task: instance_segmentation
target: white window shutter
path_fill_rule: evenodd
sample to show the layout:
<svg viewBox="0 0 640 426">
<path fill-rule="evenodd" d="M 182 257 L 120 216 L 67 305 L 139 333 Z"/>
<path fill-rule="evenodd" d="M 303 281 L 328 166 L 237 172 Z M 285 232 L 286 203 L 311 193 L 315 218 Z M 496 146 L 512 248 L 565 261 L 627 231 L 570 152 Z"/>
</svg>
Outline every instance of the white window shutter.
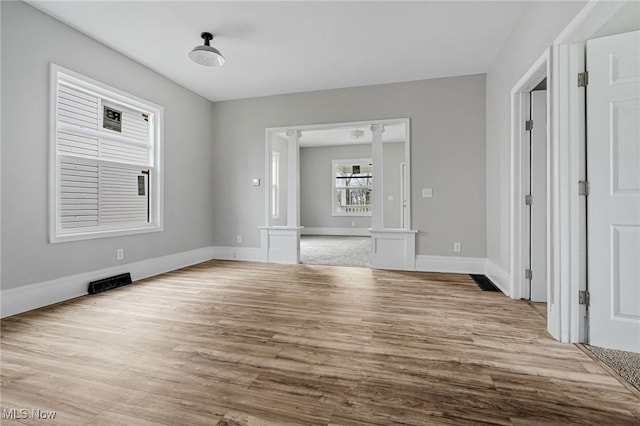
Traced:
<svg viewBox="0 0 640 426">
<path fill-rule="evenodd" d="M 138 223 L 148 221 L 148 175 L 139 170 L 121 167 L 101 165 L 99 169 L 100 178 L 99 193 L 99 221 L 101 225 L 108 225 L 116 223 Z"/>
<path fill-rule="evenodd" d="M 149 116 L 138 111 L 105 101 L 102 106 L 119 111 L 122 115 L 121 126 L 120 132 L 107 129 L 104 130 L 109 133 L 115 133 L 134 140 L 142 142 L 148 142 L 149 138 Z"/>
<path fill-rule="evenodd" d="M 64 123 L 71 124 L 86 128 L 94 129 L 98 129 L 98 97 L 93 95 L 88 94 L 73 87 L 60 83 L 58 91 L 58 99 L 57 106 L 58 114 L 57 121 Z"/>
<path fill-rule="evenodd" d="M 91 238 L 91 233 L 100 236 L 153 231 L 161 229 L 160 199 L 162 182 L 158 172 L 162 108 L 105 86 L 100 83 L 53 65 L 52 71 L 52 108 L 50 117 L 55 125 L 51 135 L 52 152 L 55 157 L 52 161 L 52 176 L 55 200 L 52 204 L 52 242 L 77 239 Z"/>
<path fill-rule="evenodd" d="M 61 210 L 60 215 L 61 224 L 60 225 L 62 229 L 74 228 L 93 227 L 98 226 L 98 166 L 70 161 L 62 161 L 60 165 L 60 206 Z"/>
</svg>

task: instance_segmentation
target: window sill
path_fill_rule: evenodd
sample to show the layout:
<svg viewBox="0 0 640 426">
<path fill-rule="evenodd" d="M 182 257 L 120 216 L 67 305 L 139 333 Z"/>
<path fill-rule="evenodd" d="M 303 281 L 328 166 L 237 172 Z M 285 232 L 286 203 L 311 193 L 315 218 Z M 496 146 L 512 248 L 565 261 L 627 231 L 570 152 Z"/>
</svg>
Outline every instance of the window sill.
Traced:
<svg viewBox="0 0 640 426">
<path fill-rule="evenodd" d="M 59 233 L 55 235 L 50 235 L 50 242 L 51 244 L 75 241 L 88 240 L 109 237 L 121 236 L 163 231 L 163 226 L 151 225 L 147 226 L 138 226 L 129 228 L 107 229 L 95 230 L 84 232 L 63 233 Z"/>
</svg>

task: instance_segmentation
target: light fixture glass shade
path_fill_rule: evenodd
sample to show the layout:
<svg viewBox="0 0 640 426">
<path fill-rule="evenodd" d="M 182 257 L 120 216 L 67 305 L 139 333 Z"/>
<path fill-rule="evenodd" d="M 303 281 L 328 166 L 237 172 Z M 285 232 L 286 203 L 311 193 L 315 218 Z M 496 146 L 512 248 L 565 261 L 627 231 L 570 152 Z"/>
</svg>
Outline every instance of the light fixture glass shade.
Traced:
<svg viewBox="0 0 640 426">
<path fill-rule="evenodd" d="M 189 54 L 190 59 L 199 64 L 206 66 L 221 66 L 225 63 L 225 59 L 222 55 L 216 48 L 209 46 L 204 45 L 200 45 L 195 47 Z"/>
<path fill-rule="evenodd" d="M 216 35 L 208 32 L 202 32 L 201 37 L 204 41 L 204 45 L 196 46 L 189 54 L 190 59 L 199 64 L 206 66 L 221 66 L 225 63 L 225 59 L 222 55 L 219 50 L 210 46 L 210 42 Z"/>
</svg>

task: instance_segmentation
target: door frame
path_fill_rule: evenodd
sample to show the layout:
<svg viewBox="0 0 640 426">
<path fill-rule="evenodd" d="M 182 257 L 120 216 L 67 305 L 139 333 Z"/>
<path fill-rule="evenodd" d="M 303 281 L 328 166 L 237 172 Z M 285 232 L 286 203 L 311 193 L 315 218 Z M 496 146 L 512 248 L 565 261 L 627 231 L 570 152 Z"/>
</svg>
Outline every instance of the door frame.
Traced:
<svg viewBox="0 0 640 426">
<path fill-rule="evenodd" d="M 299 225 L 293 228 L 285 226 L 270 226 L 270 211 L 271 165 L 271 139 L 274 134 L 290 131 L 300 132 L 348 127 L 362 127 L 378 125 L 390 125 L 401 124 L 405 126 L 405 150 L 404 154 L 405 170 L 404 183 L 406 208 L 404 209 L 403 222 L 404 228 L 391 230 L 381 229 L 376 233 L 374 229 L 369 230 L 372 237 L 372 248 L 377 247 L 376 241 L 385 237 L 395 237 L 403 239 L 405 246 L 405 253 L 398 262 L 385 266 L 397 269 L 415 269 L 415 231 L 411 231 L 411 139 L 410 118 L 391 118 L 362 121 L 295 125 L 265 128 L 265 135 L 265 199 L 265 226 L 261 226 L 261 249 L 264 259 L 268 262 L 272 261 L 272 234 L 276 237 L 281 237 L 286 232 L 287 244 L 278 241 L 286 255 L 277 257 L 276 262 L 285 263 L 299 263 L 299 240 L 302 227 Z M 298 177 L 297 195 L 295 199 L 295 212 L 299 218 L 300 211 L 299 176 L 299 160 L 293 160 L 289 154 L 287 162 L 288 171 L 294 170 Z M 372 219 L 373 225 L 373 215 L 382 215 L 382 199 L 374 200 Z M 372 249 L 371 268 L 383 267 L 376 262 L 376 251 Z M 373 162 L 380 162 L 373 151 L 372 153 Z M 289 205 L 291 193 L 287 194 L 287 205 Z M 298 141 L 296 148 L 299 157 L 300 146 Z M 376 182 L 374 178 L 374 187 Z"/>
<path fill-rule="evenodd" d="M 526 225 L 528 221 L 528 211 L 524 203 L 525 197 L 529 190 L 523 186 L 529 179 L 524 175 L 529 173 L 528 155 L 523 147 L 529 140 L 529 133 L 525 128 L 525 122 L 529 119 L 530 113 L 529 94 L 546 76 L 548 88 L 551 80 L 551 49 L 547 48 L 511 90 L 511 203 L 511 258 L 510 265 L 512 289 L 512 298 L 519 299 L 524 298 L 528 293 L 528 282 L 524 275 L 525 266 L 528 262 L 528 230 Z M 549 191 L 549 171 L 550 117 L 550 90 L 547 90 L 547 119 L 546 130 L 547 158 L 546 163 L 547 187 Z M 546 242 L 547 261 L 549 261 L 550 227 L 547 221 L 546 231 Z M 547 196 L 547 215 L 549 215 L 549 205 Z M 546 273 L 548 282 L 548 267 Z"/>
<path fill-rule="evenodd" d="M 586 289 L 586 199 L 578 193 L 578 181 L 585 179 L 586 157 L 585 89 L 577 87 L 577 73 L 584 71 L 584 51 L 586 41 L 627 2 L 588 2 L 584 7 L 554 41 L 551 51 L 552 78 L 549 85 L 551 92 L 551 149 L 548 153 L 551 169 L 548 195 L 550 206 L 549 225 L 551 238 L 548 242 L 549 251 L 548 278 L 549 296 L 547 324 L 548 331 L 557 339 L 563 342 L 588 342 L 588 325 L 585 306 L 579 304 L 578 292 Z"/>
</svg>

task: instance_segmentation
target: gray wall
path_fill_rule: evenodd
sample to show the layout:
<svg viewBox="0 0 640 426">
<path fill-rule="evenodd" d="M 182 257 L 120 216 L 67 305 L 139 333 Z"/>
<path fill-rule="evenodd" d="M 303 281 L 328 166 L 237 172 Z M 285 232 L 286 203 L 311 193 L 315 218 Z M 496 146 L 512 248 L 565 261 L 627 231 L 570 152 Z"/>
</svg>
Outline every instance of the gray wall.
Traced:
<svg viewBox="0 0 640 426">
<path fill-rule="evenodd" d="M 484 257 L 486 252 L 485 163 L 485 75 L 473 75 L 402 83 L 332 90 L 220 102 L 215 104 L 213 118 L 215 144 L 212 158 L 213 188 L 216 198 L 212 220 L 214 224 L 214 245 L 223 246 L 235 245 L 235 236 L 243 233 L 243 246 L 260 247 L 258 227 L 264 225 L 264 186 L 253 188 L 245 170 L 252 170 L 257 176 L 264 177 L 265 128 L 298 125 L 409 117 L 411 121 L 412 189 L 412 227 L 420 232 L 417 237 L 417 255 L 454 255 L 452 250 L 453 240 L 462 242 L 462 256 Z M 434 198 L 421 198 L 422 187 L 433 187 Z"/>
<path fill-rule="evenodd" d="M 308 147 L 300 149 L 300 203 L 301 225 L 307 227 L 350 228 L 371 228 L 371 216 L 332 216 L 332 207 L 333 189 L 332 182 L 332 159 L 348 159 L 371 158 L 371 144 L 360 144 L 358 145 L 351 145 L 324 147 Z M 356 226 L 351 226 L 354 221 Z"/>
<path fill-rule="evenodd" d="M 1 2 L 2 120 L 2 288 L 7 289 L 117 265 L 115 248 L 124 248 L 126 263 L 208 246 L 212 240 L 214 220 L 220 228 L 226 226 L 213 215 L 212 164 L 213 104 L 202 98 L 22 2 Z M 49 65 L 50 61 L 134 95 L 164 106 L 165 231 L 156 233 L 54 244 L 48 244 L 48 163 Z"/>
<path fill-rule="evenodd" d="M 510 92 L 512 88 L 570 21 L 585 6 L 583 1 L 573 2 L 533 2 L 528 5 L 521 21 L 517 25 L 488 72 L 486 89 L 487 97 L 486 137 L 487 145 L 486 159 L 487 215 L 487 258 L 505 271 L 510 271 L 510 158 L 511 154 L 510 141 Z"/>
</svg>

